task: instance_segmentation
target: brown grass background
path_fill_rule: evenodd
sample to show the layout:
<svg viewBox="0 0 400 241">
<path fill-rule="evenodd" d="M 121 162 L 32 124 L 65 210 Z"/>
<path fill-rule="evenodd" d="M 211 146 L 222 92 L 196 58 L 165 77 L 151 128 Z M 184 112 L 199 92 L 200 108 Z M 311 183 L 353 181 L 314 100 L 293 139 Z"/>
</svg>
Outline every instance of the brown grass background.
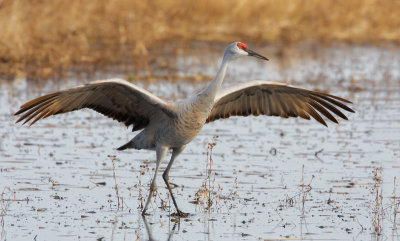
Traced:
<svg viewBox="0 0 400 241">
<path fill-rule="evenodd" d="M 236 40 L 261 44 L 288 44 L 305 41 L 328 44 L 332 42 L 343 41 L 365 44 L 376 44 L 384 42 L 400 42 L 400 0 L 217 0 L 46 0 L 0 0 L 0 75 L 12 79 L 16 77 L 43 78 L 59 76 L 77 66 L 110 66 L 122 64 L 129 65 L 132 69 L 141 68 L 158 56 L 153 55 L 171 54 L 171 50 L 184 43 L 197 42 L 218 42 L 229 43 Z M 176 43 L 175 47 L 171 47 L 171 43 Z"/>
</svg>

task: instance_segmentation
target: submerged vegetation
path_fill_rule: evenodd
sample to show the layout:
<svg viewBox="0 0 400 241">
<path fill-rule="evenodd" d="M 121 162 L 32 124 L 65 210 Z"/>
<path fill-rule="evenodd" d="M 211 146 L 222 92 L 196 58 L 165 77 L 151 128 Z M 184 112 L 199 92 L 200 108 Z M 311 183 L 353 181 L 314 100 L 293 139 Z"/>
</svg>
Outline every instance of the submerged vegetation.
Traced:
<svg viewBox="0 0 400 241">
<path fill-rule="evenodd" d="M 59 76 L 67 70 L 90 71 L 102 66 L 123 65 L 132 70 L 148 67 L 160 54 L 172 54 L 190 48 L 182 44 L 180 49 L 170 47 L 170 43 L 213 42 L 229 42 L 237 40 L 258 43 L 278 43 L 286 45 L 294 42 L 307 41 L 329 42 L 334 41 L 348 41 L 360 43 L 395 42 L 400 41 L 400 2 L 392 0 L 310 0 L 274 1 L 226 0 L 212 1 L 208 0 L 194 1 L 179 0 L 173 1 L 152 0 L 148 1 L 130 0 L 119 0 L 111 1 L 101 0 L 85 1 L 81 0 L 63 1 L 39 0 L 2 0 L 0 5 L 0 75 L 13 79 L 17 77 L 42 78 Z"/>
</svg>

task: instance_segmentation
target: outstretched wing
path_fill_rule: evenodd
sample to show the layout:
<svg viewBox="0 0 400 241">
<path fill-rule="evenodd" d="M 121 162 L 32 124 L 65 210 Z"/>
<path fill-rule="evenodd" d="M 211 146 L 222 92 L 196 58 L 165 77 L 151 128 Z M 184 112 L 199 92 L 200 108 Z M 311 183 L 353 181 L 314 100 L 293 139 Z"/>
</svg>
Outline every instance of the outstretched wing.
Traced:
<svg viewBox="0 0 400 241">
<path fill-rule="evenodd" d="M 121 79 L 112 79 L 108 80 L 94 81 L 84 85 L 46 95 L 32 100 L 22 105 L 15 115 L 24 114 L 16 121 L 19 122 L 25 120 L 23 124 L 33 119 L 30 125 L 41 119 L 49 116 L 73 111 L 85 108 L 89 108 L 109 117 L 124 123 L 127 126 L 133 124 L 133 130 L 139 130 L 147 126 L 152 119 L 162 117 L 159 115 L 167 115 L 171 117 L 175 115 L 170 106 L 164 101 L 149 92 Z"/>
<path fill-rule="evenodd" d="M 253 81 L 238 85 L 217 94 L 213 108 L 206 122 L 211 122 L 215 120 L 232 116 L 264 115 L 271 116 L 279 116 L 284 118 L 300 116 L 305 119 L 310 119 L 310 115 L 319 122 L 326 126 L 324 119 L 317 112 L 317 111 L 333 122 L 338 123 L 338 122 L 331 112 L 342 118 L 347 120 L 347 117 L 339 110 L 342 109 L 351 112 L 355 112 L 343 103 L 352 103 L 345 99 L 335 96 L 315 91 L 300 88 L 284 84 L 262 81 Z"/>
</svg>

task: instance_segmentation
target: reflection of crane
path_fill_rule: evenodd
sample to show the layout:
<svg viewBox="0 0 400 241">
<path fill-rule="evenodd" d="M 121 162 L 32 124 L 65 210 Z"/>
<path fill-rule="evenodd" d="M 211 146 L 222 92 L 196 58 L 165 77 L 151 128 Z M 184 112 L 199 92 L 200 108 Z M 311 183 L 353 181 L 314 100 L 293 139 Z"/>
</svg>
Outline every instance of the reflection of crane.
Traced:
<svg viewBox="0 0 400 241">
<path fill-rule="evenodd" d="M 175 159 L 202 128 L 204 124 L 219 119 L 234 116 L 262 115 L 286 117 L 301 117 L 307 119 L 312 117 L 325 126 L 327 124 L 316 110 L 333 122 L 338 123 L 331 112 L 342 118 L 347 119 L 338 107 L 350 112 L 355 112 L 342 102 L 352 103 L 342 98 L 327 94 L 295 87 L 283 84 L 260 81 L 248 82 L 220 92 L 218 91 L 223 81 L 229 61 L 244 56 L 252 56 L 264 60 L 268 59 L 248 49 L 246 45 L 239 42 L 231 43 L 226 49 L 221 65 L 214 79 L 200 93 L 185 100 L 174 103 L 168 103 L 140 88 L 123 80 L 116 79 L 91 82 L 87 84 L 40 97 L 23 104 L 20 109 L 15 115 L 24 113 L 17 122 L 25 120 L 24 124 L 32 119 L 31 125 L 40 119 L 53 115 L 72 111 L 84 108 L 89 108 L 122 122 L 127 126 L 133 125 L 133 131 L 143 130 L 126 144 L 117 149 L 122 150 L 129 148 L 156 150 L 156 169 L 150 188 L 150 192 L 142 213 L 145 214 L 153 194 L 156 189 L 156 179 L 159 166 L 168 149 L 172 149 L 172 155 L 167 167 L 163 174 L 163 178 L 170 193 L 178 215 L 186 216 L 178 207 L 169 184 L 169 171 Z"/>
</svg>

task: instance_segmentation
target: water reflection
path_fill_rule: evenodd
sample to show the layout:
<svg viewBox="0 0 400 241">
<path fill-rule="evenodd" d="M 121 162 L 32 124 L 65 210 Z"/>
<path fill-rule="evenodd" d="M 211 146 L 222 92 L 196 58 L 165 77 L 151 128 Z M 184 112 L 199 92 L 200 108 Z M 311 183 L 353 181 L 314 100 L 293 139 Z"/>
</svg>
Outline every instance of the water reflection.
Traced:
<svg viewBox="0 0 400 241">
<path fill-rule="evenodd" d="M 142 216 L 145 227 L 147 232 L 148 238 L 149 241 L 155 241 L 155 239 L 153 239 L 151 224 L 150 226 L 147 221 L 146 216 Z M 171 230 L 169 231 L 167 241 L 171 240 L 174 234 L 175 234 L 175 230 L 177 226 L 180 222 L 178 221 L 176 222 L 174 222 L 174 223 Z"/>
</svg>

